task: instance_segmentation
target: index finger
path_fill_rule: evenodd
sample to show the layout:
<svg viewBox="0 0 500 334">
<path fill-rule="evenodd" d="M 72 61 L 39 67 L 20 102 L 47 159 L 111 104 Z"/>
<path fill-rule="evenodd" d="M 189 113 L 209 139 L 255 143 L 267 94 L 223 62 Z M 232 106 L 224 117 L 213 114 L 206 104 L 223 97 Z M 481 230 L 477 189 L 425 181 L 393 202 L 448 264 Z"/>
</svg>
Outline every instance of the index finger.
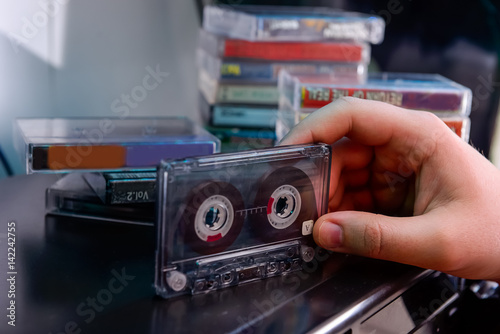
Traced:
<svg viewBox="0 0 500 334">
<path fill-rule="evenodd" d="M 446 127 L 443 122 L 439 121 L 436 116 L 426 112 L 404 109 L 386 103 L 349 97 L 343 97 L 318 110 L 307 117 L 292 129 L 279 144 L 288 145 L 320 142 L 333 143 L 345 136 L 361 144 L 372 146 L 378 146 L 396 142 L 401 149 L 413 149 L 420 139 L 429 138 L 429 136 L 439 136 Z"/>
</svg>

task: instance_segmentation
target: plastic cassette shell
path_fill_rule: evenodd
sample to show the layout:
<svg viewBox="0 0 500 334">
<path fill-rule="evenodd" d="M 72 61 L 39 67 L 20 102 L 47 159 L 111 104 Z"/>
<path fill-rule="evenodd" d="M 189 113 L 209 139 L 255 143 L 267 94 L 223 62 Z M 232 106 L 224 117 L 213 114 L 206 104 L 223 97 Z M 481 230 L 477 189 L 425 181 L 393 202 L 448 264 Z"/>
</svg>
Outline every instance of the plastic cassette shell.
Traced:
<svg viewBox="0 0 500 334">
<path fill-rule="evenodd" d="M 262 105 L 277 104 L 279 98 L 278 89 L 275 84 L 262 84 L 249 82 L 233 83 L 222 83 L 210 77 L 210 76 L 205 70 L 200 70 L 198 83 L 199 89 L 208 103 L 210 104 L 227 103 L 233 103 L 256 104 Z"/>
<path fill-rule="evenodd" d="M 280 103 L 286 100 L 296 112 L 307 112 L 318 109 L 343 96 L 352 96 L 364 99 L 377 100 L 405 108 L 447 114 L 451 113 L 468 116 L 471 110 L 472 94 L 470 89 L 437 74 L 393 73 L 370 73 L 365 84 L 354 84 L 326 75 L 296 75 L 281 70 L 278 83 L 280 96 Z"/>
<path fill-rule="evenodd" d="M 104 203 L 113 205 L 118 204 L 154 203 L 156 199 L 156 180 L 157 176 L 156 171 L 127 172 L 97 173 L 83 173 L 84 179 Z"/>
<path fill-rule="evenodd" d="M 47 189 L 46 194 L 46 207 L 47 213 L 59 216 L 82 218 L 117 223 L 123 223 L 137 225 L 146 225 L 153 226 L 155 218 L 155 203 L 124 203 L 112 205 L 106 202 L 95 191 L 85 177 L 85 173 L 68 173 Z"/>
<path fill-rule="evenodd" d="M 238 6 L 205 6 L 203 24 L 205 29 L 214 33 L 247 40 L 272 41 L 314 41 L 346 39 L 379 44 L 384 40 L 385 22 L 381 17 L 377 16 L 318 7 L 294 7 L 250 6 L 240 5 Z"/>
<path fill-rule="evenodd" d="M 327 212 L 331 154 L 330 145 L 318 144 L 281 147 L 214 155 L 214 156 L 162 162 L 159 168 L 157 244 L 157 256 L 155 286 L 158 295 L 167 298 L 177 295 L 202 293 L 255 280 L 299 270 L 304 259 L 304 249 L 311 249 L 313 221 Z M 214 207 L 217 215 L 220 220 L 213 219 Z M 217 224 L 217 228 L 209 230 Z"/>
<path fill-rule="evenodd" d="M 270 147 L 275 145 L 276 138 L 276 134 L 275 130 L 257 129 L 246 129 L 230 127 L 206 127 L 207 130 L 212 133 L 220 139 L 223 147 L 223 152 L 240 151 L 247 149 L 254 149 Z"/>
<path fill-rule="evenodd" d="M 213 126 L 234 127 L 253 129 L 273 129 L 274 131 L 277 116 L 278 106 L 274 105 L 242 104 L 209 104 L 201 93 L 199 100 L 201 115 L 205 122 Z"/>
<path fill-rule="evenodd" d="M 360 42 L 346 41 L 308 42 L 300 42 L 296 41 L 286 42 L 251 41 L 228 38 L 219 35 L 215 35 L 205 30 L 201 29 L 199 35 L 199 46 L 213 56 L 223 58 L 246 59 L 265 61 L 275 61 L 279 62 L 288 61 L 293 61 L 355 63 L 369 63 L 370 59 L 371 49 L 369 44 Z"/>
<path fill-rule="evenodd" d="M 57 173 L 73 171 L 105 171 L 148 170 L 157 166 L 162 159 L 169 158 L 181 158 L 186 156 L 205 155 L 220 152 L 220 141 L 201 127 L 185 117 L 166 117 L 116 118 L 27 118 L 16 119 L 14 130 L 16 137 L 15 144 L 28 173 Z"/>
<path fill-rule="evenodd" d="M 303 109 L 299 111 L 293 109 L 288 100 L 282 96 L 281 97 L 276 122 L 276 138 L 278 141 L 284 138 L 289 131 L 297 124 L 317 109 Z M 470 135 L 470 130 L 471 122 L 469 116 L 451 113 L 435 113 L 454 132 L 465 141 L 468 142 Z"/>
<path fill-rule="evenodd" d="M 442 114 L 444 115 L 439 115 L 440 119 L 455 133 L 460 137 L 466 142 L 469 142 L 471 125 L 471 121 L 469 117 L 461 115 L 447 114 Z"/>
<path fill-rule="evenodd" d="M 201 48 L 198 48 L 197 55 L 198 67 L 208 73 L 213 79 L 225 82 L 252 81 L 273 84 L 277 83 L 279 70 L 285 70 L 292 73 L 309 74 L 313 74 L 326 73 L 355 82 L 361 83 L 366 81 L 368 64 L 363 62 L 357 63 L 326 62 L 286 61 L 277 61 L 255 60 L 231 58 L 217 58 Z"/>
</svg>

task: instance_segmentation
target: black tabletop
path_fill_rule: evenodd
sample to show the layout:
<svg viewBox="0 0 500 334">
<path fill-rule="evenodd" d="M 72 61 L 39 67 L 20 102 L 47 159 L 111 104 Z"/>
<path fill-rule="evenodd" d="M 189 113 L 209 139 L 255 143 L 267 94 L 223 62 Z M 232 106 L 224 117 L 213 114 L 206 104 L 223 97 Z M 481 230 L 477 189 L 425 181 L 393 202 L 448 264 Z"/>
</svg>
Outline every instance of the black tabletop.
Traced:
<svg viewBox="0 0 500 334">
<path fill-rule="evenodd" d="M 387 262 L 370 260 L 344 255 L 325 253 L 321 261 L 314 261 L 302 271 L 286 276 L 259 281 L 202 295 L 186 296 L 165 300 L 155 296 L 153 287 L 155 239 L 155 229 L 151 226 L 111 223 L 96 220 L 45 215 L 45 189 L 57 180 L 59 176 L 35 174 L 0 180 L 0 272 L 2 276 L 0 282 L 0 324 L 0 333 L 190 333 L 235 332 L 250 333 L 302 333 L 336 321 L 343 326 L 366 314 L 383 301 L 391 299 L 432 273 L 421 269 Z M 357 313 L 345 316 L 354 309 Z"/>
</svg>

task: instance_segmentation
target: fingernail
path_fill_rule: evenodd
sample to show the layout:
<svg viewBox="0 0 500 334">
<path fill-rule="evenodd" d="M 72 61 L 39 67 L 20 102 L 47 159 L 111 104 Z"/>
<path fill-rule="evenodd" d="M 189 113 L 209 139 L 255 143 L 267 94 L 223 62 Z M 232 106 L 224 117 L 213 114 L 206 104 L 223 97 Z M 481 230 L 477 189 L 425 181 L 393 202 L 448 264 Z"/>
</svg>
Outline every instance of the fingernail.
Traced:
<svg viewBox="0 0 500 334">
<path fill-rule="evenodd" d="M 319 236 L 320 242 L 322 247 L 330 249 L 337 248 L 342 245 L 343 237 L 343 230 L 339 225 L 329 222 L 324 221 L 322 224 L 319 231 Z"/>
</svg>

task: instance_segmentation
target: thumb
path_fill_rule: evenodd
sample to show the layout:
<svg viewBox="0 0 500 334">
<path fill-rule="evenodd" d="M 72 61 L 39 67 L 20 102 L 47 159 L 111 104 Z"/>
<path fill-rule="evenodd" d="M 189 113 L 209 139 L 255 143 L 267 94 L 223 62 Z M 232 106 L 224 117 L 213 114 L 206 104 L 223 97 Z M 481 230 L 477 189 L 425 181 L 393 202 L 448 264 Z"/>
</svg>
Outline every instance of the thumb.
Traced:
<svg viewBox="0 0 500 334">
<path fill-rule="evenodd" d="M 338 252 L 354 254 L 374 258 L 409 264 L 427 268 L 439 268 L 442 264 L 443 254 L 439 254 L 441 247 L 437 247 L 436 226 L 429 217 L 420 216 L 408 217 L 390 217 L 382 215 L 362 212 L 346 211 L 340 211 L 327 214 L 319 218 L 315 225 L 313 234 L 316 243 L 323 248 Z"/>
</svg>

